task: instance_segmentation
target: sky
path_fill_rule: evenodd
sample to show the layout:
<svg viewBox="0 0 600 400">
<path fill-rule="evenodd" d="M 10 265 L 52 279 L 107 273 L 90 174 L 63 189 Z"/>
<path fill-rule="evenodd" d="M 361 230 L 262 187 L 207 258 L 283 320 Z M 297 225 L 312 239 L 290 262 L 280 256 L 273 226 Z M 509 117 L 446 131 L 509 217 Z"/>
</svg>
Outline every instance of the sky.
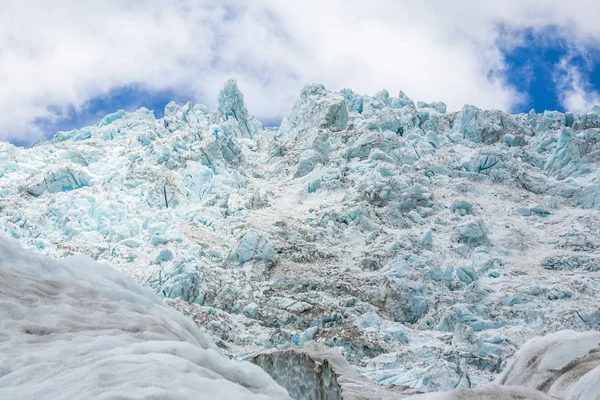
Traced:
<svg viewBox="0 0 600 400">
<path fill-rule="evenodd" d="M 249 111 L 267 125 L 276 125 L 290 110 L 305 83 L 321 83 L 331 90 L 351 88 L 356 92 L 372 95 L 385 88 L 394 96 L 401 90 L 414 100 L 446 102 L 452 112 L 467 104 L 514 113 L 550 110 L 585 112 L 600 101 L 600 3 L 596 0 L 505 0 L 501 2 L 482 0 L 368 0 L 315 0 L 293 1 L 267 0 L 105 0 L 101 1 L 83 0 L 2 0 L 0 19 L 0 140 L 24 145 L 53 136 L 55 132 L 90 125 L 117 109 L 134 110 L 144 105 L 160 117 L 168 101 L 202 103 L 216 108 L 218 90 L 228 78 L 235 77 L 244 95 Z"/>
</svg>

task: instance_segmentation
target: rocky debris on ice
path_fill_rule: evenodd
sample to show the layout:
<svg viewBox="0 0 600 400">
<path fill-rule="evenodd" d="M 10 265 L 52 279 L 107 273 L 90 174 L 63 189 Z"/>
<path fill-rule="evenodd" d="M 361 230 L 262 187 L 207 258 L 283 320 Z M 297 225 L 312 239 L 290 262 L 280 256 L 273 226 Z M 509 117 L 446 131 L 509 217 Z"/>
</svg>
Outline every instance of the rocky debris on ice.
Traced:
<svg viewBox="0 0 600 400">
<path fill-rule="evenodd" d="M 319 85 L 308 85 L 280 127 L 262 129 L 249 113 L 235 81 L 228 81 L 220 94 L 218 111 L 202 105 L 169 103 L 159 120 L 148 109 L 110 114 L 94 126 L 57 134 L 53 140 L 25 149 L 0 142 L 0 230 L 35 251 L 59 258 L 79 252 L 107 262 L 168 300 L 171 305 L 193 318 L 227 355 L 241 359 L 264 348 L 292 349 L 311 341 L 341 349 L 343 356 L 363 374 L 382 384 L 405 385 L 420 391 L 439 391 L 484 384 L 493 380 L 516 349 L 532 337 L 565 329 L 584 331 L 600 327 L 598 268 L 593 267 L 600 254 L 600 107 L 581 114 L 550 112 L 513 115 L 466 106 L 456 113 L 438 102 L 413 102 L 402 92 L 395 98 L 385 90 L 368 97 L 346 89 L 337 94 Z"/>
<path fill-rule="evenodd" d="M 236 362 L 222 355 L 207 336 L 201 333 L 191 320 L 169 308 L 147 288 L 143 288 L 109 266 L 97 263 L 85 256 L 74 256 L 60 261 L 26 251 L 14 240 L 3 237 L 0 241 L 0 352 L 3 361 L 0 378 L 0 399 L 105 399 L 109 398 L 130 399 L 150 398 L 173 399 L 289 399 L 286 391 L 275 383 L 264 371 L 248 362 Z"/>
<path fill-rule="evenodd" d="M 487 385 L 483 387 L 474 389 L 468 389 L 462 388 L 453 390 L 449 392 L 433 393 L 413 396 L 406 399 L 419 400 L 526 400 L 551 400 L 555 398 L 546 395 L 542 392 L 522 387 L 517 387 L 493 385 Z"/>
</svg>

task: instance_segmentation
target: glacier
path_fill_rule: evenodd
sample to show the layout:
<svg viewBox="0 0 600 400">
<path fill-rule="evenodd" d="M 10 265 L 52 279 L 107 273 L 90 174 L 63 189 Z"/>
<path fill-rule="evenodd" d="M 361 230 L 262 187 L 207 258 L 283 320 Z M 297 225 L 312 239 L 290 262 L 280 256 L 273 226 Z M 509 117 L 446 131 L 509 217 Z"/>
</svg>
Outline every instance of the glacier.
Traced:
<svg viewBox="0 0 600 400">
<path fill-rule="evenodd" d="M 188 318 L 168 307 L 152 291 L 137 284 L 110 266 L 95 262 L 89 256 L 77 255 L 57 260 L 25 250 L 13 239 L 2 237 L 0 241 L 0 351 L 3 361 L 0 378 L 0 399 L 7 399 L 93 399 L 197 399 L 315 399 L 373 400 L 406 398 L 415 399 L 549 399 L 553 398 L 586 399 L 600 396 L 600 332 L 563 331 L 529 340 L 510 361 L 495 383 L 474 389 L 457 389 L 449 392 L 410 396 L 420 391 L 397 385 L 378 385 L 351 366 L 340 351 L 312 341 L 301 347 L 261 351 L 252 357 L 253 363 L 230 360 L 221 353 L 209 338 Z"/>
<path fill-rule="evenodd" d="M 219 94 L 217 111 L 202 105 L 168 103 L 163 119 L 144 108 L 134 112 L 117 111 L 93 126 L 56 134 L 54 138 L 26 149 L 0 142 L 0 230 L 33 251 L 59 259 L 79 253 L 109 264 L 162 297 L 167 304 L 191 318 L 228 357 L 250 361 L 263 351 L 301 351 L 312 343 L 336 349 L 361 376 L 384 386 L 404 387 L 419 393 L 483 386 L 507 371 L 507 360 L 531 338 L 566 330 L 583 332 L 600 329 L 599 283 L 600 231 L 600 106 L 585 113 L 533 112 L 515 115 L 468 105 L 453 113 L 441 102 L 415 102 L 402 92 L 395 98 L 384 90 L 370 97 L 346 89 L 335 93 L 318 84 L 307 85 L 279 128 L 263 127 L 249 112 L 237 83 L 230 79 Z"/>
<path fill-rule="evenodd" d="M 0 398 L 7 399 L 197 399 L 199 394 L 212 399 L 289 399 L 286 390 L 279 386 L 260 368 L 249 362 L 236 362 L 225 357 L 191 320 L 169 308 L 151 291 L 138 285 L 111 267 L 97 263 L 88 257 L 80 255 L 57 260 L 24 251 L 18 242 L 3 238 L 0 243 L 0 349 L 2 364 L 0 371 Z"/>
</svg>

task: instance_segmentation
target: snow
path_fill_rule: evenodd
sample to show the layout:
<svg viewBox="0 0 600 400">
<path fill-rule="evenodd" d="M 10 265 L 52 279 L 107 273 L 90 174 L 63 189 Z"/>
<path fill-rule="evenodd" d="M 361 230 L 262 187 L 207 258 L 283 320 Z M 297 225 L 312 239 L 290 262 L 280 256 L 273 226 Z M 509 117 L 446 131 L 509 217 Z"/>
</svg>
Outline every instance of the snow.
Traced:
<svg viewBox="0 0 600 400">
<path fill-rule="evenodd" d="M 112 266 L 167 300 L 170 305 L 188 315 L 230 358 L 243 359 L 266 349 L 286 350 L 304 346 L 311 340 L 328 347 L 339 347 L 350 364 L 363 375 L 385 384 L 408 385 L 414 390 L 441 391 L 493 382 L 516 350 L 531 338 L 567 329 L 582 332 L 600 328 L 598 257 L 600 249 L 600 107 L 578 115 L 552 112 L 513 115 L 466 105 L 460 112 L 448 112 L 442 102 L 414 102 L 401 92 L 396 98 L 384 90 L 370 97 L 346 89 L 337 94 L 320 85 L 307 85 L 281 127 L 262 129 L 250 113 L 238 86 L 232 79 L 221 90 L 218 111 L 202 105 L 170 103 L 159 120 L 148 109 L 110 114 L 94 126 L 57 134 L 53 140 L 25 149 L 0 142 L 0 231 L 19 240 L 26 248 L 58 259 L 80 252 Z"/>
<path fill-rule="evenodd" d="M 522 399 L 535 400 L 551 400 L 555 398 L 548 396 L 541 392 L 521 387 L 507 387 L 501 386 L 489 385 L 484 387 L 471 390 L 462 388 L 445 393 L 432 393 L 424 395 L 419 395 L 407 398 L 417 400 L 518 400 Z"/>
<path fill-rule="evenodd" d="M 528 341 L 516 354 L 496 381 L 505 385 L 521 385 L 541 390 L 557 398 L 568 400 L 594 399 L 600 397 L 600 331 L 578 332 L 566 330 Z"/>
<path fill-rule="evenodd" d="M 0 381 L 0 398 L 5 399 L 187 399 L 261 399 L 288 398 L 285 390 L 275 384 L 266 373 L 251 363 L 233 361 L 223 356 L 207 336 L 201 333 L 192 321 L 168 307 L 148 289 L 138 285 L 111 267 L 97 263 L 85 256 L 74 256 L 58 261 L 23 250 L 18 242 L 2 237 L 0 244 L 0 351 L 2 358 Z"/>
</svg>

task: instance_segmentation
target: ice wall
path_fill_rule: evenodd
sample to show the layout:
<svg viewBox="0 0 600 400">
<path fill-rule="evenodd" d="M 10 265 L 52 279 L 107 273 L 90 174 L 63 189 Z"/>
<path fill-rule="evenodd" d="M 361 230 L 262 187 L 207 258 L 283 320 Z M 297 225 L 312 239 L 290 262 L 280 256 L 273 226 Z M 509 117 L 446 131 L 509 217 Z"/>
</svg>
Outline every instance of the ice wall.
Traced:
<svg viewBox="0 0 600 400">
<path fill-rule="evenodd" d="M 301 348 L 285 350 L 271 350 L 262 352 L 253 356 L 252 361 L 267 372 L 281 385 L 287 389 L 289 394 L 295 399 L 312 400 L 381 400 L 397 398 L 408 395 L 410 391 L 380 386 L 360 375 L 346 360 L 340 352 L 311 341 Z"/>
</svg>

